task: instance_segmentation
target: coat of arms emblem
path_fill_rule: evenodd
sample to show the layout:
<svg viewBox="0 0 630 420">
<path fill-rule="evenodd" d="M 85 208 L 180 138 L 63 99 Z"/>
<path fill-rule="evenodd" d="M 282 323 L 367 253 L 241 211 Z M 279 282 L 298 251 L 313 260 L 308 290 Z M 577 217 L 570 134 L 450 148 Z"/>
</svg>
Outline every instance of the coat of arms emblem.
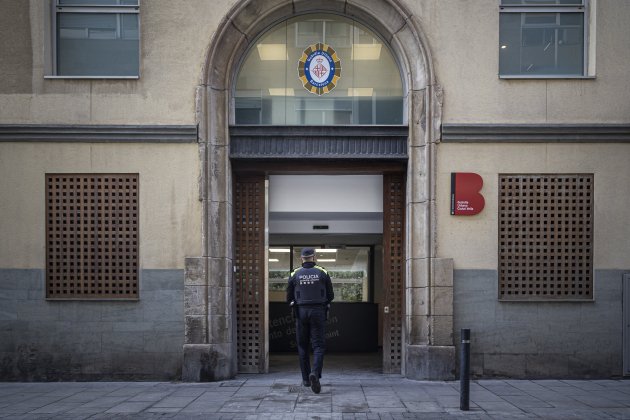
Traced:
<svg viewBox="0 0 630 420">
<path fill-rule="evenodd" d="M 331 92 L 335 87 L 341 76 L 341 64 L 340 59 L 334 49 L 329 45 L 321 43 L 311 45 L 304 50 L 298 64 L 298 75 L 305 89 L 310 92 L 319 96 Z"/>
</svg>

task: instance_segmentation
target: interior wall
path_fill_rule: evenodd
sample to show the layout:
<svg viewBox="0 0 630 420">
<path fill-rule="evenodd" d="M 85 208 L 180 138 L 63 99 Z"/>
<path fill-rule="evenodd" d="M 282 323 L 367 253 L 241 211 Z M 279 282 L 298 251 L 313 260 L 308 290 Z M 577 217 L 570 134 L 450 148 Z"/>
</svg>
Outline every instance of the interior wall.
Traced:
<svg viewBox="0 0 630 420">
<path fill-rule="evenodd" d="M 311 246 L 326 245 L 330 247 L 345 245 L 348 246 L 373 246 L 373 268 L 370 274 L 373 286 L 372 291 L 372 302 L 377 305 L 378 324 L 378 345 L 380 349 L 383 344 L 383 309 L 382 311 L 384 297 L 383 282 L 383 257 L 382 234 L 376 234 L 367 235 L 363 234 L 344 234 L 340 235 L 312 234 L 308 235 L 300 234 L 269 234 L 269 246 L 288 246 L 313 245 Z"/>
</svg>

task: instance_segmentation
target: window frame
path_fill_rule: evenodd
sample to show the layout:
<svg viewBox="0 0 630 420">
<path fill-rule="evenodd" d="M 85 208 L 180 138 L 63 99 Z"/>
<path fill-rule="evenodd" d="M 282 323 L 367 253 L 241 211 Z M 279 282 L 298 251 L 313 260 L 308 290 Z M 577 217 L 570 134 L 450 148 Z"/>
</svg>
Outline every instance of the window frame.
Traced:
<svg viewBox="0 0 630 420">
<path fill-rule="evenodd" d="M 50 4 L 51 8 L 50 15 L 50 46 L 51 50 L 50 57 L 51 62 L 50 69 L 50 74 L 43 76 L 46 79 L 139 79 L 141 75 L 141 35 L 140 0 L 137 5 L 65 5 L 59 4 L 59 0 L 51 0 Z M 79 13 L 102 14 L 136 14 L 138 17 L 138 64 L 137 75 L 128 75 L 124 76 L 116 75 L 62 75 L 58 74 L 58 56 L 57 33 L 57 25 L 58 15 L 62 13 Z"/>
<path fill-rule="evenodd" d="M 527 13 L 583 13 L 583 54 L 582 75 L 560 74 L 501 74 L 500 70 L 501 66 L 501 49 L 500 38 L 498 46 L 498 61 L 499 67 L 498 75 L 500 79 L 594 79 L 595 76 L 589 74 L 589 41 L 590 27 L 592 24 L 590 17 L 590 0 L 581 0 L 582 4 L 504 4 L 503 0 L 499 0 L 499 15 L 506 13 L 516 13 L 520 14 Z"/>
</svg>

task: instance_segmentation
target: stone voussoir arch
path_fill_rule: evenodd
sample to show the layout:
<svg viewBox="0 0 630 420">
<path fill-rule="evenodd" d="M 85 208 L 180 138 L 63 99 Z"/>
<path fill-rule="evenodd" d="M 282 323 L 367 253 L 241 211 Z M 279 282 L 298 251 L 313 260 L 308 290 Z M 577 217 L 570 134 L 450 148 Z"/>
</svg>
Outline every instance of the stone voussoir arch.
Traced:
<svg viewBox="0 0 630 420">
<path fill-rule="evenodd" d="M 243 57 L 258 37 L 275 23 L 307 13 L 332 13 L 352 18 L 371 28 L 388 43 L 401 70 L 409 134 L 408 142 L 407 205 L 407 233 L 406 254 L 406 346 L 432 346 L 428 317 L 415 317 L 414 301 L 428 301 L 431 282 L 432 265 L 435 257 L 434 231 L 435 225 L 435 145 L 439 141 L 441 117 L 441 87 L 436 83 L 430 51 L 417 19 L 402 2 L 395 0 L 239 0 L 220 22 L 206 52 L 206 59 L 196 91 L 196 117 L 199 128 L 199 146 L 202 171 L 200 178 L 200 193 L 203 204 L 202 239 L 203 256 L 186 258 L 185 291 L 185 309 L 186 327 L 182 376 L 184 381 L 217 380 L 233 377 L 236 373 L 236 354 L 234 292 L 232 285 L 232 227 L 231 168 L 229 156 L 229 127 L 233 113 L 230 104 L 230 90 Z M 416 374 L 407 369 L 407 376 L 432 379 L 422 373 Z"/>
</svg>

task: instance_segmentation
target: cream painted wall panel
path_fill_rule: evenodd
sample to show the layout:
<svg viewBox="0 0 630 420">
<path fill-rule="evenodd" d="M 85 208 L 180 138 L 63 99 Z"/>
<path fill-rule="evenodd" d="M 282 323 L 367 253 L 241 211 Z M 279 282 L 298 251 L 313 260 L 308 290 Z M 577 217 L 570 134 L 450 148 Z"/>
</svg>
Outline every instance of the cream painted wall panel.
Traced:
<svg viewBox="0 0 630 420">
<path fill-rule="evenodd" d="M 234 0 L 154 0 L 141 2 L 141 75 L 139 80 L 44 80 L 45 21 L 48 0 L 31 0 L 31 33 L 33 48 L 33 95 L 30 108 L 27 112 L 11 113 L 0 112 L 0 124 L 41 123 L 66 124 L 195 124 L 195 87 L 200 83 L 207 48 L 219 22 L 235 2 Z M 20 96 L 4 95 L 0 91 L 0 110 L 20 106 Z M 88 104 L 82 96 L 87 93 Z M 80 114 L 79 109 L 86 110 Z"/>
<path fill-rule="evenodd" d="M 545 81 L 500 81 L 498 77 L 498 31 L 499 25 L 498 0 L 434 0 L 420 2 L 409 2 L 410 8 L 415 9 L 424 30 L 428 36 L 437 79 L 444 89 L 443 121 L 464 123 L 495 122 L 513 123 L 545 120 Z"/>
<path fill-rule="evenodd" d="M 496 175 L 499 172 L 518 172 L 518 168 L 540 168 L 545 161 L 545 148 L 538 145 L 507 145 L 500 148 L 475 145 L 456 145 L 440 144 L 438 148 L 437 209 L 438 230 L 437 243 L 439 257 L 454 258 L 455 269 L 468 268 L 483 269 L 496 267 L 498 240 L 497 236 L 498 208 L 497 198 L 498 182 Z M 450 176 L 451 172 L 474 172 L 482 176 L 484 184 L 481 192 L 485 199 L 485 206 L 482 212 L 474 216 L 450 216 Z"/>
<path fill-rule="evenodd" d="M 0 268 L 43 268 L 45 264 L 45 173 L 63 172 L 108 173 L 140 173 L 140 264 L 142 268 L 183 268 L 185 256 L 200 255 L 201 204 L 198 200 L 198 186 L 199 162 L 197 145 L 145 144 L 60 144 L 54 145 L 31 143 L 22 144 L 6 143 L 0 145 L 0 183 L 1 211 L 0 237 L 12 239 L 0 241 Z"/>
<path fill-rule="evenodd" d="M 23 121 L 29 123 L 47 121 L 51 114 L 55 114 L 62 118 L 65 124 L 83 124 L 90 120 L 92 107 L 90 95 L 76 94 L 69 96 L 65 94 L 49 94 L 47 95 L 35 95 L 31 100 L 30 115 L 31 121 Z M 68 101 L 69 97 L 72 100 Z"/>
<path fill-rule="evenodd" d="M 547 123 L 564 123 L 568 122 L 581 123 L 628 123 L 630 119 L 630 83 L 604 83 L 605 78 L 610 81 L 610 77 L 602 76 L 597 78 L 599 83 L 592 81 L 561 81 L 549 83 L 548 98 L 548 114 Z M 624 72 L 628 73 L 628 67 Z"/>
<path fill-rule="evenodd" d="M 67 162 L 73 162 L 72 172 L 90 172 L 90 153 L 89 146 L 54 146 L 31 143 L 0 143 L 0 239 L 0 268 L 45 268 L 45 173 L 70 172 Z"/>
<path fill-rule="evenodd" d="M 438 82 L 444 89 L 443 123 L 585 123 L 589 122 L 608 123 L 630 122 L 630 86 L 627 82 L 627 74 L 630 61 L 630 33 L 627 29 L 627 23 L 630 19 L 630 2 L 614 0 L 597 0 L 596 51 L 596 80 L 516 80 L 498 79 L 499 0 L 436 0 L 414 1 L 406 0 L 406 4 L 418 19 L 428 39 Z"/>
<path fill-rule="evenodd" d="M 628 83 L 628 73 L 630 69 L 630 30 L 627 25 L 630 20 L 630 2 L 626 1 L 598 1 L 597 14 L 598 27 L 597 34 L 597 55 L 596 62 L 597 78 L 593 80 L 572 80 L 556 81 L 548 84 L 548 121 L 557 123 L 569 121 L 584 123 L 591 122 L 596 123 L 604 121 L 621 123 L 630 121 L 630 83 Z"/>
<path fill-rule="evenodd" d="M 595 244 L 594 251 L 594 264 L 596 268 L 617 269 L 627 269 L 630 264 L 630 163 L 630 145 L 598 145 L 594 144 L 580 145 L 559 145 L 549 144 L 547 148 L 547 168 L 561 167 L 573 167 L 575 173 L 594 173 L 594 200 L 595 204 L 594 231 Z"/>
<path fill-rule="evenodd" d="M 15 94 L 10 96 L 10 104 L 5 103 L 2 98 L 7 98 L 9 97 L 0 95 L 0 123 L 11 123 L 15 121 L 24 121 L 25 116 L 30 115 L 30 110 L 32 95 L 28 94 Z"/>
<path fill-rule="evenodd" d="M 630 189 L 626 181 L 630 178 L 630 167 L 627 163 L 630 156 L 630 145 L 618 144 L 587 145 L 583 144 L 480 144 L 476 145 L 454 144 L 440 144 L 438 151 L 437 208 L 437 234 L 438 256 L 444 258 L 454 258 L 455 269 L 496 269 L 498 252 L 498 173 L 594 173 L 595 180 L 594 251 L 594 267 L 600 269 L 627 268 L 630 245 L 630 224 L 627 216 L 630 205 Z M 485 208 L 480 214 L 473 216 L 450 216 L 450 176 L 451 172 L 474 172 L 483 176 L 484 184 L 481 192 L 485 199 Z"/>
<path fill-rule="evenodd" d="M 198 199 L 198 178 L 200 170 L 198 146 L 194 145 L 137 145 L 122 147 L 113 147 L 106 145 L 93 145 L 91 150 L 93 171 L 140 172 L 140 193 L 141 260 L 143 268 L 184 268 L 184 257 L 201 255 L 201 203 Z"/>
<path fill-rule="evenodd" d="M 626 25 L 630 18 L 630 2 L 617 0 L 597 0 L 596 52 L 597 56 L 597 80 L 502 80 L 498 78 L 498 42 L 499 0 L 403 0 L 419 22 L 428 40 L 435 67 L 437 79 L 444 89 L 444 122 L 448 123 L 625 122 L 630 122 L 627 75 L 630 58 L 630 36 Z M 159 0 L 143 1 L 141 5 L 141 76 L 139 80 L 127 81 L 44 80 L 44 42 L 47 2 L 42 0 L 30 0 L 31 35 L 33 72 L 33 96 L 26 99 L 32 104 L 26 110 L 23 95 L 0 94 L 0 123 L 163 124 L 195 124 L 195 87 L 200 83 L 207 49 L 217 25 L 237 0 Z"/>
</svg>

